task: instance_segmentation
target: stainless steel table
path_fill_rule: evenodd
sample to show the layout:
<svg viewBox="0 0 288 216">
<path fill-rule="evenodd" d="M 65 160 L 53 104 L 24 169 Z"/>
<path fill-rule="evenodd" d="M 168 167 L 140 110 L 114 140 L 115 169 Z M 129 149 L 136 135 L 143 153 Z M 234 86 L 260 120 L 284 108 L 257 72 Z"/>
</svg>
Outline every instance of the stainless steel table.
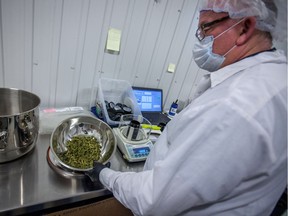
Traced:
<svg viewBox="0 0 288 216">
<path fill-rule="evenodd" d="M 50 135 L 40 135 L 34 149 L 26 155 L 13 161 L 0 164 L 0 215 L 18 215 L 36 212 L 41 210 L 73 203 L 97 197 L 101 197 L 111 194 L 111 192 L 104 188 L 100 182 L 91 182 L 88 177 L 74 178 L 66 178 L 55 172 L 48 164 L 46 158 L 47 152 L 49 145 Z M 137 172 L 143 169 L 144 162 L 132 163 L 125 162 L 118 149 L 111 159 L 111 167 L 113 170 L 124 171 L 133 171 Z"/>
</svg>

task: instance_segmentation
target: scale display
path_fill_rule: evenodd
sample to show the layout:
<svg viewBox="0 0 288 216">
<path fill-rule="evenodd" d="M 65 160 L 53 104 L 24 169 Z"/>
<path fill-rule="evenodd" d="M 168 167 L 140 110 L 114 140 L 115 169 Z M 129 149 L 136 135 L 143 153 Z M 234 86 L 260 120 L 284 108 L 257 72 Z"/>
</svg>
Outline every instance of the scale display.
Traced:
<svg viewBox="0 0 288 216">
<path fill-rule="evenodd" d="M 134 145 L 128 144 L 126 143 L 124 152 L 122 148 L 122 151 L 120 146 L 120 149 L 124 154 L 127 160 L 130 161 L 137 161 L 146 160 L 149 154 L 151 149 L 153 146 L 152 142 L 150 140 L 145 143 L 145 144 L 140 147 Z"/>
<path fill-rule="evenodd" d="M 134 154 L 144 154 L 148 153 L 149 155 L 150 149 L 149 147 L 145 147 L 143 148 L 134 148 L 133 150 Z"/>
</svg>

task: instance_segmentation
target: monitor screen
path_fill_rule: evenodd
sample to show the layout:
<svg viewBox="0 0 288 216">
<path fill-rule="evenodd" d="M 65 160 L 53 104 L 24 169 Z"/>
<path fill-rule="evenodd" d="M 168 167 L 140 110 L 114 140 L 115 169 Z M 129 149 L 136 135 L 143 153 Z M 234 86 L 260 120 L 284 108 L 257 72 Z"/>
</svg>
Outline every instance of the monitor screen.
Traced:
<svg viewBox="0 0 288 216">
<path fill-rule="evenodd" d="M 140 108 L 141 112 L 162 112 L 162 90 L 160 89 L 149 89 L 133 87 L 133 91 L 137 100 L 137 102 Z"/>
</svg>

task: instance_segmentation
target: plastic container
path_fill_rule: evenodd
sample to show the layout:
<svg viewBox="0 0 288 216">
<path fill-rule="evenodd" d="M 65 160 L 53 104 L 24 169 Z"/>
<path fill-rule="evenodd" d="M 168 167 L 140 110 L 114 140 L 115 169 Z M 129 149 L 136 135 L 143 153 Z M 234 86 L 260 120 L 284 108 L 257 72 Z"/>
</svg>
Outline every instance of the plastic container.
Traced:
<svg viewBox="0 0 288 216">
<path fill-rule="evenodd" d="M 118 126 L 120 121 L 120 119 L 116 121 L 111 119 L 111 118 L 108 114 L 108 113 L 105 101 L 109 103 L 112 102 L 115 104 L 119 103 L 124 104 L 132 109 L 132 114 L 137 115 L 142 115 L 138 104 L 135 96 L 133 92 L 131 84 L 127 81 L 123 80 L 119 80 L 106 78 L 101 78 L 99 81 L 97 97 L 97 103 L 101 105 L 100 106 L 102 111 L 104 121 L 111 126 Z"/>
<path fill-rule="evenodd" d="M 39 119 L 40 121 L 39 133 L 42 134 L 52 134 L 53 130 L 64 120 L 71 117 L 80 116 L 93 116 L 93 115 L 90 111 L 86 110 L 82 107 L 60 107 L 58 108 L 46 108 L 40 109 Z"/>
</svg>

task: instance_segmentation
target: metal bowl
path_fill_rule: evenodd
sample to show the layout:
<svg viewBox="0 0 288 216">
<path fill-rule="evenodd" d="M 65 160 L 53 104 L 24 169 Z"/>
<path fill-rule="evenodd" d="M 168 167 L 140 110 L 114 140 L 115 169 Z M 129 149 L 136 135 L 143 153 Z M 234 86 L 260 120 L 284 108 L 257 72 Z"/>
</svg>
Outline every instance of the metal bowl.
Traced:
<svg viewBox="0 0 288 216">
<path fill-rule="evenodd" d="M 90 171 L 93 167 L 85 169 L 73 167 L 65 163 L 60 159 L 59 154 L 65 151 L 67 141 L 72 139 L 72 137 L 80 135 L 94 136 L 100 143 L 101 147 L 101 154 L 100 158 L 98 162 L 105 164 L 109 161 L 111 157 L 115 152 L 117 144 L 116 142 L 116 138 L 113 131 L 109 125 L 102 121 L 96 118 L 88 116 L 79 116 L 75 117 L 72 117 L 65 120 L 60 123 L 54 130 L 51 137 L 50 142 L 50 148 L 52 153 L 62 166 L 70 170 L 75 171 Z"/>
</svg>

